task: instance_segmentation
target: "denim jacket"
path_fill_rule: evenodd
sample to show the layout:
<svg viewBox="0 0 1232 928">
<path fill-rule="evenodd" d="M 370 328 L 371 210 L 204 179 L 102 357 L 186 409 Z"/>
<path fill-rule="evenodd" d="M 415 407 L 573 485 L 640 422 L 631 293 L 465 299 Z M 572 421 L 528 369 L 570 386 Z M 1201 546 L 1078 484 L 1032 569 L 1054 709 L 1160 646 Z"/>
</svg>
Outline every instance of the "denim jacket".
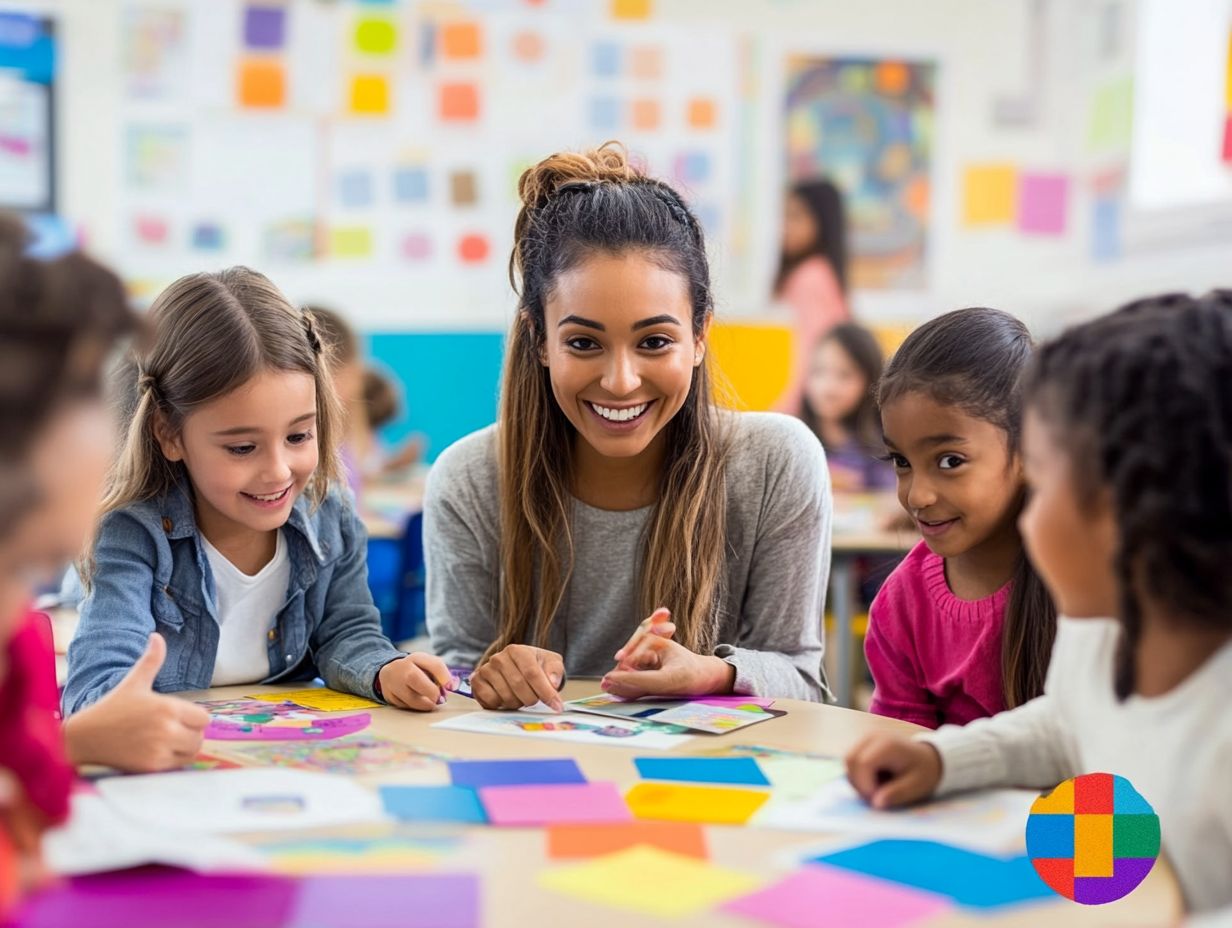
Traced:
<svg viewBox="0 0 1232 928">
<path fill-rule="evenodd" d="M 145 651 L 150 633 L 157 630 L 167 642 L 167 656 L 153 687 L 163 692 L 209 688 L 220 637 L 214 581 L 197 528 L 190 491 L 182 486 L 163 497 L 137 503 L 108 514 L 99 528 L 91 593 L 81 602 L 79 627 L 68 651 L 68 676 L 63 696 L 65 717 L 93 703 L 117 685 Z M 376 674 L 385 663 L 403 656 L 383 634 L 367 581 L 366 534 L 348 498 L 333 490 L 313 513 L 308 499 L 298 498 L 284 527 L 291 570 L 287 596 L 268 635 L 269 676 L 261 682 L 269 683 L 322 677 L 331 688 L 373 698 Z"/>
</svg>

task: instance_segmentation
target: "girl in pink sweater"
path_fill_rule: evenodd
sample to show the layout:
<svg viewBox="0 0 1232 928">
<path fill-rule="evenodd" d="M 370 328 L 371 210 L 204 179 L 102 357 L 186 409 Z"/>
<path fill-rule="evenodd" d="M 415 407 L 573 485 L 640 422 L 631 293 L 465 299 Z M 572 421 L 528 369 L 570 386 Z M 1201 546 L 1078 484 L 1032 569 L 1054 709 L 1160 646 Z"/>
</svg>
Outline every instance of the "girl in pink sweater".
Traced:
<svg viewBox="0 0 1232 928">
<path fill-rule="evenodd" d="M 1028 329 L 1013 316 L 991 309 L 973 308 L 948 313 L 917 328 L 894 355 L 883 374 L 878 395 L 886 446 L 897 475 L 899 500 L 924 537 L 886 581 L 872 605 L 864 651 L 876 686 L 870 711 L 935 728 L 945 723 L 962 724 L 1018 705 L 1041 694 L 1055 630 L 1055 610 L 1046 590 L 1027 560 L 1016 523 L 1024 503 L 1024 479 L 1019 447 L 1022 403 L 1019 376 L 1033 353 Z"/>
</svg>

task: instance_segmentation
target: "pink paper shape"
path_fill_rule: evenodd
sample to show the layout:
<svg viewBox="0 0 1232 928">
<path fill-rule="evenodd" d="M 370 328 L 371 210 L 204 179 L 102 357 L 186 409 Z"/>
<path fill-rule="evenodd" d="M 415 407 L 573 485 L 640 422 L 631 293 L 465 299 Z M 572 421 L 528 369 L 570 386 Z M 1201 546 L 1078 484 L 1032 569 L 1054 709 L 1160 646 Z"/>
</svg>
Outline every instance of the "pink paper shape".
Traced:
<svg viewBox="0 0 1232 928">
<path fill-rule="evenodd" d="M 775 700 L 771 698 L 751 696 L 739 696 L 727 695 L 725 696 L 706 696 L 694 697 L 688 701 L 721 707 L 738 707 L 744 705 L 756 705 L 763 708 L 771 708 L 774 704 Z"/>
<path fill-rule="evenodd" d="M 913 924 L 949 908 L 947 901 L 938 896 L 822 865 L 809 865 L 767 888 L 729 902 L 722 906 L 724 910 L 749 917 L 765 923 L 790 928 L 811 928 L 822 923 L 828 928 L 866 928 L 870 925 L 891 928 Z"/>
<path fill-rule="evenodd" d="M 242 723 L 227 722 L 214 717 L 208 725 L 204 735 L 206 739 L 225 740 L 283 741 L 290 740 L 326 740 L 357 732 L 369 727 L 370 713 L 359 713 L 354 715 L 339 717 L 324 717 L 295 726 L 252 723 Z"/>
<path fill-rule="evenodd" d="M 1059 236 L 1065 233 L 1068 201 L 1069 181 L 1067 176 L 1059 174 L 1032 174 L 1023 172 L 1020 179 L 1018 228 L 1021 232 L 1040 235 Z"/>
<path fill-rule="evenodd" d="M 632 815 L 616 785 L 607 781 L 593 783 L 482 787 L 478 792 L 492 825 L 535 826 L 563 823 L 591 823 L 632 821 Z"/>
</svg>

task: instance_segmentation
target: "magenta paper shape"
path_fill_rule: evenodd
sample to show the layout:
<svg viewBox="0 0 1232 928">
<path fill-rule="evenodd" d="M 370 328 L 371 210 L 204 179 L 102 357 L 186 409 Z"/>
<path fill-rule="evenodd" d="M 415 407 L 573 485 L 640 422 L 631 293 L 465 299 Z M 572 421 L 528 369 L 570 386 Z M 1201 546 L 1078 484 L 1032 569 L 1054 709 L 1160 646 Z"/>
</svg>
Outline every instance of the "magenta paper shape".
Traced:
<svg viewBox="0 0 1232 928">
<path fill-rule="evenodd" d="M 483 787 L 478 792 L 491 824 L 510 826 L 534 826 L 565 823 L 627 822 L 632 820 L 632 815 L 615 784 L 607 781 L 581 784 L 526 785 Z"/>
</svg>

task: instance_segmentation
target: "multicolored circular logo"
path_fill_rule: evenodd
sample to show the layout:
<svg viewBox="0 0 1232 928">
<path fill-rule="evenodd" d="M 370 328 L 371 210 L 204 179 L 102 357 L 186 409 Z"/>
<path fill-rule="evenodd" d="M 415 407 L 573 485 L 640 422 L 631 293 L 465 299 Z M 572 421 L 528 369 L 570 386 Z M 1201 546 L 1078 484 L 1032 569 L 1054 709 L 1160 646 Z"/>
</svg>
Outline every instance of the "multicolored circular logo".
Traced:
<svg viewBox="0 0 1232 928">
<path fill-rule="evenodd" d="M 1071 778 L 1033 803 L 1026 827 L 1027 852 L 1040 878 L 1060 895 L 1085 905 L 1098 905 L 1118 900 L 1133 891 L 1150 872 L 1160 852 L 1160 822 L 1150 805 L 1125 778 L 1105 773 L 1093 773 Z"/>
</svg>

